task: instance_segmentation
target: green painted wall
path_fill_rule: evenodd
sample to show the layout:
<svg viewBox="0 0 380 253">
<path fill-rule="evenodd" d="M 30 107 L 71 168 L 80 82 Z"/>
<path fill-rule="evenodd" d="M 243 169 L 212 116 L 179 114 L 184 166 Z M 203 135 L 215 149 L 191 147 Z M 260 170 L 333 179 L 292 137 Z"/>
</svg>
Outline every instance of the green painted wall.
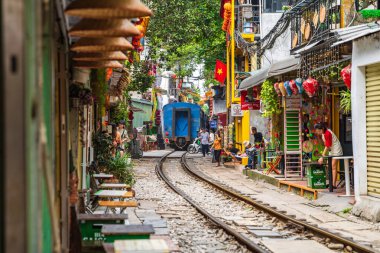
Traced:
<svg viewBox="0 0 380 253">
<path fill-rule="evenodd" d="M 53 47 L 53 37 L 52 33 L 53 27 L 53 22 L 52 18 L 53 14 L 53 6 L 51 1 L 50 3 L 50 11 L 44 13 L 45 19 L 43 23 L 43 46 L 42 50 L 43 56 L 43 79 L 42 100 L 43 118 L 46 129 L 46 133 L 47 145 L 45 151 L 47 155 L 46 159 L 48 159 L 46 162 L 47 168 L 51 170 L 51 174 L 54 175 L 53 167 L 55 169 L 54 156 L 55 147 L 54 144 L 54 131 L 55 127 L 54 118 L 54 103 L 55 99 L 54 92 L 54 78 L 53 73 L 54 67 L 54 63 L 52 55 Z M 47 192 L 46 179 L 43 172 L 40 178 L 41 178 L 43 186 L 41 190 L 42 196 L 42 208 L 41 212 L 42 218 L 42 253 L 48 253 L 52 252 L 52 229 L 51 216 L 49 210 L 49 200 Z M 55 189 L 50 189 L 50 191 L 55 192 Z"/>
<path fill-rule="evenodd" d="M 133 123 L 133 127 L 142 127 L 144 121 L 150 121 L 151 119 L 153 103 L 152 103 L 148 101 L 143 101 L 136 99 L 132 99 L 132 106 L 136 107 L 140 109 L 144 110 L 144 112 L 134 112 L 133 117 L 134 115 Z"/>
<path fill-rule="evenodd" d="M 52 24 L 53 6 L 51 1 L 48 8 L 44 14 L 40 8 L 43 6 L 41 2 L 34 0 L 25 0 L 25 16 L 26 36 L 25 46 L 26 92 L 25 96 L 27 117 L 25 129 L 26 133 L 27 166 L 26 170 L 27 176 L 27 218 L 28 252 L 34 252 L 49 253 L 53 251 L 52 244 L 52 230 L 46 182 L 43 171 L 43 162 L 41 155 L 41 151 L 38 140 L 41 123 L 45 124 L 47 145 L 45 149 L 47 153 L 46 164 L 48 168 L 54 168 L 53 160 L 54 144 L 54 130 L 53 105 L 54 97 L 52 92 L 53 88 L 53 76 L 52 41 Z"/>
<path fill-rule="evenodd" d="M 26 156 L 27 190 L 27 239 L 28 241 L 27 246 L 28 252 L 39 252 L 40 250 L 39 243 L 40 233 L 38 229 L 40 220 L 39 207 L 39 188 L 40 188 L 38 168 L 38 148 L 36 144 L 36 139 L 38 128 L 38 119 L 30 113 L 26 113 L 27 116 L 25 129 L 26 131 L 26 148 L 27 152 Z M 37 6 L 33 0 L 25 0 L 25 9 L 30 11 L 25 11 L 25 29 L 26 33 L 25 50 L 25 78 L 26 86 L 25 101 L 26 111 L 33 107 L 38 96 L 37 73 L 38 69 L 36 60 L 38 56 L 37 45 L 37 17 L 39 16 L 37 12 Z"/>
</svg>

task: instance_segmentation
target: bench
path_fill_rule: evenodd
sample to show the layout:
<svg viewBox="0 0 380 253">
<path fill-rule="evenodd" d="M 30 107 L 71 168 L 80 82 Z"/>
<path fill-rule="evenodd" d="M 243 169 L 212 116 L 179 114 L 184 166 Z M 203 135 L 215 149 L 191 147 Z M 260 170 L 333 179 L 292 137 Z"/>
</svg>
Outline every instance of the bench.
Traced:
<svg viewBox="0 0 380 253">
<path fill-rule="evenodd" d="M 124 221 L 128 219 L 128 214 L 78 214 L 77 217 L 80 225 L 80 229 L 82 237 L 82 252 L 101 252 L 102 247 L 102 243 L 105 239 L 103 235 L 101 234 L 101 230 L 104 225 L 109 225 L 124 224 Z"/>
<path fill-rule="evenodd" d="M 105 238 L 105 242 L 113 242 L 116 240 L 140 239 L 150 239 L 150 235 L 154 234 L 154 229 L 152 225 L 104 225 L 102 228 L 101 233 L 103 234 Z"/>
<path fill-rule="evenodd" d="M 179 251 L 169 245 L 167 240 L 159 238 L 155 239 L 143 240 L 123 240 L 117 241 L 113 243 L 103 243 L 103 247 L 106 253 L 125 252 L 158 252 L 156 253 L 163 252 L 170 252 Z"/>
<path fill-rule="evenodd" d="M 316 200 L 318 196 L 318 191 L 315 189 L 310 188 L 305 186 L 300 185 L 286 181 L 281 181 L 281 179 L 278 183 L 278 185 L 279 189 L 282 185 L 287 185 L 288 187 L 288 192 L 290 192 L 292 188 L 299 189 L 300 189 L 300 196 L 302 196 L 303 198 L 305 190 L 306 191 L 309 192 L 313 194 L 313 199 Z"/>
<path fill-rule="evenodd" d="M 120 183 L 103 183 L 98 186 L 99 189 L 126 189 L 130 190 L 132 188 L 129 185 Z"/>
<path fill-rule="evenodd" d="M 99 190 L 99 191 L 94 194 L 94 195 L 99 197 L 102 198 L 131 198 L 135 196 L 135 192 L 133 191 L 115 190 Z"/>
<path fill-rule="evenodd" d="M 100 201 L 98 202 L 99 206 L 108 207 L 112 207 L 117 208 L 117 207 L 121 208 L 132 207 L 137 207 L 138 205 L 137 201 Z"/>
</svg>

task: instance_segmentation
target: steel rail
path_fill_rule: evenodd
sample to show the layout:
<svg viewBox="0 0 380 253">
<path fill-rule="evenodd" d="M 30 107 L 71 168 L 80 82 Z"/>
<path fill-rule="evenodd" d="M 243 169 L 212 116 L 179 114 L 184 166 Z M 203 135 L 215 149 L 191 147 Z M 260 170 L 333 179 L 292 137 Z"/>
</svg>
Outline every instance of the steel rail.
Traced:
<svg viewBox="0 0 380 253">
<path fill-rule="evenodd" d="M 211 214 L 202 208 L 189 197 L 183 191 L 178 188 L 172 183 L 170 181 L 163 171 L 162 167 L 164 162 L 168 156 L 174 152 L 174 151 L 170 153 L 165 155 L 160 159 L 155 168 L 156 172 L 169 187 L 183 198 L 189 203 L 200 213 L 210 220 L 217 226 L 221 228 L 228 234 L 235 237 L 236 240 L 243 245 L 253 252 L 262 253 L 268 253 L 268 252 L 252 241 L 242 235 L 222 221 Z"/>
<path fill-rule="evenodd" d="M 246 197 L 235 191 L 228 189 L 223 186 L 204 177 L 195 171 L 191 170 L 186 160 L 186 153 L 182 156 L 181 161 L 184 169 L 194 176 L 218 189 L 227 194 L 250 205 L 255 207 L 266 212 L 273 216 L 283 221 L 290 222 L 305 228 L 310 231 L 314 233 L 331 239 L 336 242 L 342 243 L 343 245 L 352 247 L 354 251 L 366 253 L 372 253 L 375 251 L 367 247 L 359 244 L 349 239 L 339 236 L 328 231 L 317 227 L 306 222 L 293 218 L 290 216 L 282 213 L 268 206 L 259 203 L 250 198 Z"/>
</svg>

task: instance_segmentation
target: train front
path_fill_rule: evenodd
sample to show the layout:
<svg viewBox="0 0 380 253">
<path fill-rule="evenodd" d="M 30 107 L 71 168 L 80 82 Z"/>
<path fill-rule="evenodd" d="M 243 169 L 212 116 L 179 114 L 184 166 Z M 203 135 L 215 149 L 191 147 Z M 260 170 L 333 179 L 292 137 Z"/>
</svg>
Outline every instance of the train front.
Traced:
<svg viewBox="0 0 380 253">
<path fill-rule="evenodd" d="M 163 110 L 164 124 L 164 128 L 165 142 L 173 148 L 177 150 L 185 150 L 190 143 L 197 137 L 199 130 L 201 126 L 201 109 L 199 105 L 180 102 L 182 103 L 175 103 L 169 104 L 164 106 Z"/>
</svg>

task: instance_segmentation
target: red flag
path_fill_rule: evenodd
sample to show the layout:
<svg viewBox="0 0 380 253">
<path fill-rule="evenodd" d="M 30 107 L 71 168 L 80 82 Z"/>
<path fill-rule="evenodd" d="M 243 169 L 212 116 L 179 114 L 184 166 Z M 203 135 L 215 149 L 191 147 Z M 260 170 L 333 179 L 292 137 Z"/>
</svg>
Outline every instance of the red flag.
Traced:
<svg viewBox="0 0 380 253">
<path fill-rule="evenodd" d="M 215 80 L 219 81 L 222 84 L 224 84 L 227 74 L 227 67 L 222 61 L 218 60 L 216 60 L 216 63 L 214 76 Z"/>
</svg>

